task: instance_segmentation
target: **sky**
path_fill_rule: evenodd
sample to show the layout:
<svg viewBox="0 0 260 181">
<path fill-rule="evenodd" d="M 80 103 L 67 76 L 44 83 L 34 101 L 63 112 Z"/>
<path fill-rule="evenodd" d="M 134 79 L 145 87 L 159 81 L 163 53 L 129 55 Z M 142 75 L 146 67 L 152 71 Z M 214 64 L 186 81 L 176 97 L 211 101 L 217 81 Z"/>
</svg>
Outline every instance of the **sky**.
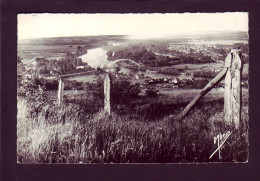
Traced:
<svg viewBox="0 0 260 181">
<path fill-rule="evenodd" d="M 18 40 L 25 39 L 40 38 L 55 37 L 78 36 L 107 35 L 130 35 L 136 38 L 158 37 L 171 36 L 169 35 L 181 34 L 200 33 L 212 31 L 248 31 L 248 13 L 240 12 L 231 12 L 227 13 L 186 13 L 146 14 L 50 14 L 46 13 L 30 14 L 18 14 Z"/>
</svg>

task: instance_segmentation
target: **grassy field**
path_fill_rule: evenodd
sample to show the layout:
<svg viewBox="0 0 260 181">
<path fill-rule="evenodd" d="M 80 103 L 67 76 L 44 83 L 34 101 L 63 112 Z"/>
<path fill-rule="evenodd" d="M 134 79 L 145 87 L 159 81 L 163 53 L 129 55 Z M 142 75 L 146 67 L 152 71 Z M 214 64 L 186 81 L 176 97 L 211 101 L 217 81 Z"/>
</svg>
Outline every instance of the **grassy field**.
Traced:
<svg viewBox="0 0 260 181">
<path fill-rule="evenodd" d="M 34 60 L 37 58 L 43 58 L 43 57 L 47 59 L 58 59 L 63 58 L 66 54 L 68 52 L 75 53 L 78 45 L 71 45 L 71 47 L 68 45 L 32 45 L 34 46 L 28 45 L 18 45 L 18 56 L 22 57 L 25 62 Z"/>
<path fill-rule="evenodd" d="M 224 63 L 208 63 L 204 64 L 180 64 L 172 66 L 173 67 L 179 69 L 181 69 L 183 72 L 193 74 L 194 71 L 199 71 L 197 70 L 204 71 L 211 71 L 213 69 L 217 69 L 221 70 L 224 66 Z M 243 64 L 243 70 L 242 74 L 248 75 L 249 69 L 249 64 L 247 63 L 245 64 Z"/>
<path fill-rule="evenodd" d="M 30 103 L 22 99 L 18 98 L 17 133 L 17 146 L 18 162 L 23 163 L 186 163 L 209 162 L 245 162 L 248 158 L 248 100 L 244 98 L 242 110 L 242 119 L 240 129 L 236 130 L 231 126 L 225 125 L 223 111 L 223 98 L 213 93 L 209 95 L 213 99 L 201 101 L 188 115 L 184 120 L 178 122 L 177 117 L 186 105 L 188 99 L 193 99 L 194 93 L 184 92 L 177 94 L 171 99 L 161 95 L 155 98 L 142 98 L 138 101 L 132 101 L 128 104 L 119 108 L 112 105 L 112 114 L 108 115 L 104 114 L 102 109 L 103 101 L 96 113 L 90 116 L 86 110 L 90 109 L 88 105 L 89 95 L 79 91 L 72 91 L 65 93 L 65 102 L 62 108 L 57 107 L 55 101 L 57 92 L 53 91 L 48 94 L 54 103 L 44 104 L 37 116 L 30 115 Z M 214 136 L 221 133 L 233 131 L 221 151 L 222 159 L 219 159 L 217 154 L 211 159 L 209 159 L 210 154 L 215 150 L 217 146 L 213 144 Z M 71 103 L 72 100 L 79 100 L 87 105 Z"/>
</svg>

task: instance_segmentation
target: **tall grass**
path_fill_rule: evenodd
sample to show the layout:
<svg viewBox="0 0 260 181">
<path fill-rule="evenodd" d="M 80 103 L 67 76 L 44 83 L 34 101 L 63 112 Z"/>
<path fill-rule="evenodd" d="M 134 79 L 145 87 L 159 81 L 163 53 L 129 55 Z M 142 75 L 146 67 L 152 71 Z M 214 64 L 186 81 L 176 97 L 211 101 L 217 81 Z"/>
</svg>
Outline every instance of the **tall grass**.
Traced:
<svg viewBox="0 0 260 181">
<path fill-rule="evenodd" d="M 225 162 L 242 161 L 247 161 L 248 153 L 248 119 L 245 104 L 242 114 L 242 123 L 241 128 L 237 131 L 230 126 L 226 126 L 223 122 L 223 101 L 216 101 L 199 105 L 181 122 L 167 116 L 156 121 L 148 121 L 143 117 L 136 118 L 129 115 L 122 115 L 115 113 L 111 115 L 106 115 L 101 111 L 97 113 L 92 117 L 86 117 L 84 111 L 71 104 L 67 104 L 62 108 L 58 109 L 49 105 L 44 107 L 37 117 L 29 117 L 18 113 L 17 132 L 17 147 L 18 161 L 22 163 L 176 163 L 199 162 L 216 162 L 221 161 Z M 218 147 L 213 144 L 213 137 L 220 133 L 225 133 L 232 130 L 231 134 L 221 151 L 222 158 L 220 161 L 217 154 L 210 160 L 209 157 L 213 151 Z M 18 100 L 18 110 L 25 107 L 26 102 Z M 177 117 L 178 113 L 183 108 L 179 108 L 173 117 Z M 26 110 L 21 111 L 26 113 Z"/>
</svg>

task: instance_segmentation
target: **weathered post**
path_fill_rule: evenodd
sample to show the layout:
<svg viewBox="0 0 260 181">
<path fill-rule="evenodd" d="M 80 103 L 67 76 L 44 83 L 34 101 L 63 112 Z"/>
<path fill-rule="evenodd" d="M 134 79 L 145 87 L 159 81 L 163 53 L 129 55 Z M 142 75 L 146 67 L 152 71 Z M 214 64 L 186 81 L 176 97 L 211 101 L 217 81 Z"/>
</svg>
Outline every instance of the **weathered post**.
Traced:
<svg viewBox="0 0 260 181">
<path fill-rule="evenodd" d="M 237 50 L 231 50 L 231 51 L 228 55 L 225 60 L 225 66 L 227 69 L 227 73 L 225 79 L 224 103 L 224 109 L 225 121 L 229 124 L 234 124 L 236 129 L 238 130 L 241 117 L 241 78 L 242 64 L 241 55 L 239 51 Z"/>
<path fill-rule="evenodd" d="M 62 78 L 60 77 L 58 89 L 58 106 L 62 106 L 63 98 L 64 83 L 62 80 Z"/>
<path fill-rule="evenodd" d="M 111 111 L 110 104 L 110 81 L 111 81 L 109 76 L 110 75 L 106 74 L 104 82 L 104 112 L 109 114 L 110 116 L 110 109 Z"/>
</svg>

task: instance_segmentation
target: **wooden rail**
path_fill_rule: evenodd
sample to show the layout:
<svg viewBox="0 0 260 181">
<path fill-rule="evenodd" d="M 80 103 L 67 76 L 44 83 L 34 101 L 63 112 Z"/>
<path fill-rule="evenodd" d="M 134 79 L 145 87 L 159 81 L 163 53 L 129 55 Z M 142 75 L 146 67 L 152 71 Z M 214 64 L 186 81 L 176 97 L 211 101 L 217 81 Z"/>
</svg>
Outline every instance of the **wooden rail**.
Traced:
<svg viewBox="0 0 260 181">
<path fill-rule="evenodd" d="M 227 124 L 231 125 L 232 124 L 236 126 L 234 127 L 238 130 L 241 117 L 241 84 L 242 62 L 242 56 L 239 50 L 231 50 L 231 51 L 227 56 L 225 60 L 225 65 L 222 71 L 202 89 L 198 95 L 190 102 L 179 116 L 179 120 L 182 120 L 187 114 L 202 97 L 206 94 L 219 82 L 225 77 L 225 81 L 224 102 L 224 119 Z"/>
<path fill-rule="evenodd" d="M 187 114 L 198 101 L 206 94 L 219 82 L 223 79 L 225 74 L 226 74 L 227 70 L 227 68 L 224 68 L 219 74 L 204 87 L 199 93 L 187 106 L 181 114 L 180 117 L 181 119 L 185 117 Z"/>
</svg>

